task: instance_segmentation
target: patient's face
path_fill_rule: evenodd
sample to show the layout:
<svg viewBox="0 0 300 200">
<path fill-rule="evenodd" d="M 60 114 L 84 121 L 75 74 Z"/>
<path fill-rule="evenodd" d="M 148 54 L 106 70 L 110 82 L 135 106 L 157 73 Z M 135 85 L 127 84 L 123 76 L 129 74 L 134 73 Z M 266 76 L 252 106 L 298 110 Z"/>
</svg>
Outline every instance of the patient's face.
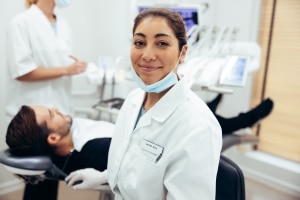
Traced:
<svg viewBox="0 0 300 200">
<path fill-rule="evenodd" d="M 66 135 L 70 132 L 71 122 L 72 124 L 72 118 L 68 115 L 64 115 L 61 113 L 55 108 L 51 108 L 51 109 L 44 106 L 31 106 L 35 113 L 38 125 L 39 124 L 43 124 L 41 123 L 46 122 L 48 128 L 53 132 L 59 133 L 61 136 L 65 136 Z"/>
</svg>

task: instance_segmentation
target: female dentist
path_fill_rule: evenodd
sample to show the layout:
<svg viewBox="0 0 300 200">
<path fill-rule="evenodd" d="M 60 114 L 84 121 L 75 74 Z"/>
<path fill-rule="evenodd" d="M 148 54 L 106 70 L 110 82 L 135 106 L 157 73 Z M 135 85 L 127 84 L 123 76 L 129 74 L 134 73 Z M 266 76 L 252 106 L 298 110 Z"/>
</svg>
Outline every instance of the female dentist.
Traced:
<svg viewBox="0 0 300 200">
<path fill-rule="evenodd" d="M 66 114 L 72 114 L 71 87 L 71 75 L 79 74 L 85 71 L 88 63 L 80 61 L 73 57 L 71 53 L 71 32 L 68 24 L 66 20 L 56 15 L 54 12 L 55 7 L 63 8 L 68 6 L 72 0 L 26 0 L 27 10 L 19 14 L 13 18 L 9 25 L 7 35 L 7 61 L 8 73 L 6 113 L 8 122 L 16 114 L 22 105 L 43 105 L 49 107 L 56 107 Z M 23 200 L 55 200 L 57 196 L 58 181 L 46 181 L 36 185 L 26 185 Z"/>
<path fill-rule="evenodd" d="M 210 200 L 215 199 L 216 176 L 218 167 L 222 143 L 222 133 L 218 122 L 205 103 L 194 93 L 189 88 L 184 78 L 180 78 L 177 73 L 178 64 L 183 62 L 187 51 L 186 33 L 184 23 L 181 17 L 178 13 L 162 8 L 156 8 L 142 11 L 135 19 L 133 29 L 133 38 L 131 50 L 132 74 L 140 88 L 130 93 L 123 105 L 116 122 L 115 131 L 109 151 L 108 168 L 108 180 L 117 200 L 121 199 L 130 200 L 161 200 L 165 199 L 192 200 Z"/>
<path fill-rule="evenodd" d="M 177 72 L 178 64 L 183 62 L 187 51 L 186 33 L 184 23 L 180 15 L 167 9 L 156 8 L 143 11 L 135 19 L 133 30 L 133 38 L 131 50 L 132 74 L 140 88 L 132 91 L 126 99 L 119 113 L 109 152 L 107 172 L 99 172 L 97 176 L 93 173 L 85 172 L 81 170 L 73 173 L 66 179 L 73 183 L 81 176 L 82 184 L 73 187 L 82 190 L 86 184 L 96 186 L 95 182 L 98 180 L 98 185 L 104 183 L 107 178 L 116 200 L 200 200 L 210 200 L 215 199 L 216 178 L 222 143 L 222 135 L 220 126 L 216 119 L 205 103 L 194 93 L 190 89 L 185 79 L 178 76 Z"/>
</svg>

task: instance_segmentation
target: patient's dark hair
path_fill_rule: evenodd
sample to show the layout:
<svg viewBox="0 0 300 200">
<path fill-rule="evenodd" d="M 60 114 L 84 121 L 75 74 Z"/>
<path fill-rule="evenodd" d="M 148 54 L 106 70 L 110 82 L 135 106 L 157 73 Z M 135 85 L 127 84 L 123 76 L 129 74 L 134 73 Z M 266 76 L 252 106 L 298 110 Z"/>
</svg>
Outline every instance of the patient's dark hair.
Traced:
<svg viewBox="0 0 300 200">
<path fill-rule="evenodd" d="M 28 106 L 22 106 L 18 113 L 14 117 L 9 124 L 7 129 L 6 138 L 6 142 L 9 147 L 12 154 L 18 156 L 23 156 L 46 155 L 50 155 L 52 151 L 50 147 L 47 142 L 47 138 L 49 133 L 46 123 L 40 124 L 40 126 L 37 122 L 34 110 Z"/>
</svg>

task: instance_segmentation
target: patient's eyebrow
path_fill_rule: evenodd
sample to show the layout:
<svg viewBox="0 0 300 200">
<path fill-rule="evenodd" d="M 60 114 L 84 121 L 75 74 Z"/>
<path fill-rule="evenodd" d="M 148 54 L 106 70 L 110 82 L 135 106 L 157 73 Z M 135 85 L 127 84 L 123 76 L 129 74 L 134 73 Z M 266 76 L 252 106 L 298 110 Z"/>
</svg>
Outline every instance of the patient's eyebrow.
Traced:
<svg viewBox="0 0 300 200">
<path fill-rule="evenodd" d="M 48 109 L 50 117 L 53 118 L 53 114 L 51 110 L 49 109 Z"/>
</svg>

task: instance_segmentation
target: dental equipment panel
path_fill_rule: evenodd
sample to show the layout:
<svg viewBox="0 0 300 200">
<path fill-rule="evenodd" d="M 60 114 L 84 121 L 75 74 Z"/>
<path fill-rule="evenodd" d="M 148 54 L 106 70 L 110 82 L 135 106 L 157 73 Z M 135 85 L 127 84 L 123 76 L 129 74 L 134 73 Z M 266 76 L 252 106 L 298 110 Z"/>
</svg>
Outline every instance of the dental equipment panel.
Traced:
<svg viewBox="0 0 300 200">
<path fill-rule="evenodd" d="M 219 81 L 221 85 L 241 86 L 244 86 L 246 81 L 247 70 L 249 59 L 248 57 L 242 57 L 234 56 L 230 56 L 227 61 L 226 65 L 224 67 L 220 76 L 220 81 Z"/>
</svg>

